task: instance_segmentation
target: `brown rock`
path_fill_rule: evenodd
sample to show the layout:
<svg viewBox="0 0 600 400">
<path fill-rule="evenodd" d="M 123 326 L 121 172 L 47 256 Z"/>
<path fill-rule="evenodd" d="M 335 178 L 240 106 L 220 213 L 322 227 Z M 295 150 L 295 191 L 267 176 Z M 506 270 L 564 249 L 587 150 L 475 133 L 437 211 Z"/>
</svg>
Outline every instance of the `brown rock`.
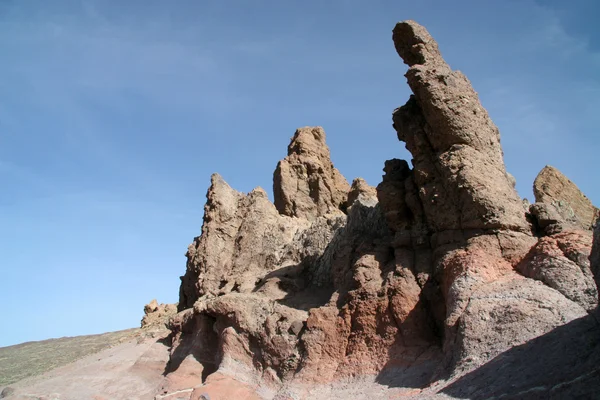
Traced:
<svg viewBox="0 0 600 400">
<path fill-rule="evenodd" d="M 521 202 L 505 169 L 498 128 L 492 122 L 467 78 L 460 72 L 451 70 L 441 56 L 436 43 L 424 28 L 412 21 L 404 21 L 395 26 L 393 38 L 398 53 L 410 67 L 406 75 L 409 84 L 414 94 L 406 105 L 395 110 L 393 120 L 399 139 L 406 142 L 406 146 L 413 156 L 414 177 L 428 222 L 437 231 L 451 229 L 505 229 L 525 231 L 529 230 Z"/>
<path fill-rule="evenodd" d="M 522 202 L 514 188 L 514 178 L 505 170 L 499 132 L 480 103 L 477 95 L 467 78 L 459 72 L 451 70 L 441 56 L 437 45 L 425 29 L 411 20 L 396 25 L 393 35 L 396 50 L 409 67 L 406 77 L 414 94 L 405 105 L 394 111 L 393 120 L 399 139 L 405 142 L 414 159 L 412 171 L 404 161 L 394 160 L 386 163 L 386 174 L 378 189 L 378 197 L 390 228 L 395 232 L 394 243 L 397 255 L 402 248 L 405 264 L 423 277 L 419 282 L 433 282 L 432 287 L 438 287 L 445 302 L 445 313 L 433 312 L 432 316 L 444 326 L 444 353 L 455 371 L 479 365 L 509 347 L 526 341 L 582 314 L 583 309 L 557 292 L 516 275 L 512 268 L 518 264 L 523 272 L 535 268 L 531 259 L 524 259 L 535 242 Z M 572 270 L 556 269 L 579 280 L 557 285 L 558 275 L 548 285 L 560 286 L 564 294 L 578 300 L 587 307 L 591 307 L 590 292 L 578 298 L 571 288 L 589 289 L 589 282 L 580 266 L 561 253 Z M 484 298 L 504 299 L 505 294 L 513 292 L 524 301 L 500 301 L 503 314 L 489 308 Z M 532 212 L 549 227 L 557 217 L 548 209 L 534 206 Z M 417 269 L 416 254 L 424 260 Z M 532 319 L 515 317 L 519 315 L 530 315 Z M 581 258 L 571 251 L 570 256 Z M 535 324 L 534 330 L 527 324 Z"/>
<path fill-rule="evenodd" d="M 578 227 L 586 230 L 591 229 L 598 216 L 600 210 L 592 205 L 589 199 L 581 192 L 577 186 L 557 169 L 551 166 L 546 166 L 540 172 L 534 181 L 533 190 L 537 203 L 542 203 L 554 206 L 556 213 L 562 217 L 562 219 Z"/>
<path fill-rule="evenodd" d="M 155 298 L 152 301 L 144 306 L 144 313 L 147 314 L 154 312 L 158 309 L 158 304 Z"/>
<path fill-rule="evenodd" d="M 149 304 L 145 305 L 144 310 L 145 314 L 141 322 L 141 328 L 147 328 L 145 329 L 154 328 L 163 329 L 167 326 L 169 319 L 177 313 L 177 304 L 159 304 L 154 298 Z"/>
<path fill-rule="evenodd" d="M 368 199 L 377 199 L 377 194 L 376 189 L 368 184 L 364 179 L 360 178 L 356 178 L 352 183 L 350 190 L 348 194 L 347 203 L 348 207 L 351 207 L 354 202 L 360 197 L 364 197 Z"/>
<path fill-rule="evenodd" d="M 483 285 L 472 293 L 469 303 L 458 323 L 456 340 L 453 349 L 452 356 L 459 369 L 453 373 L 480 365 L 514 346 L 520 345 L 549 332 L 559 326 L 586 315 L 585 310 L 556 291 L 540 283 L 529 279 L 519 277 L 492 282 L 488 285 Z"/>
<path fill-rule="evenodd" d="M 551 235 L 560 232 L 565 229 L 572 229 L 577 227 L 577 222 L 570 218 L 562 212 L 564 208 L 557 204 L 535 203 L 529 206 L 530 215 L 532 216 L 537 226 L 537 230 L 543 235 Z"/>
<path fill-rule="evenodd" d="M 513 346 L 520 345 L 582 315 L 595 304 L 588 264 L 589 242 L 581 232 L 568 231 L 538 239 L 526 215 L 527 208 L 514 190 L 514 178 L 505 171 L 499 133 L 465 76 L 449 68 L 426 29 L 411 21 L 398 24 L 393 32 L 396 49 L 410 67 L 406 76 L 414 95 L 392 115 L 397 133 L 413 156 L 412 169 L 406 161 L 396 159 L 385 162 L 383 181 L 374 189 L 358 178 L 350 187 L 332 164 L 322 128 L 300 128 L 288 146 L 288 156 L 278 164 L 274 177 L 274 206 L 260 188 L 246 195 L 233 190 L 216 174 L 208 192 L 202 233 L 188 249 L 186 274 L 182 279 L 179 314 L 171 319 L 173 345 L 167 381 L 191 384 L 215 370 L 240 382 L 254 382 L 274 398 L 295 398 L 299 388 L 371 375 L 393 387 L 402 376 L 405 385 L 416 388 L 427 386 L 436 373 L 452 375 L 480 365 Z M 561 221 L 555 210 L 540 203 L 532 206 L 530 218 L 547 231 Z M 206 384 L 193 390 L 198 398 Z"/>
<path fill-rule="evenodd" d="M 554 235 L 541 238 L 537 245 L 533 247 L 528 255 L 517 267 L 518 271 L 525 276 L 541 281 L 550 287 L 557 290 L 569 299 L 575 302 L 588 311 L 592 311 L 597 306 L 598 298 L 598 292 L 590 266 L 589 258 L 592 241 L 592 234 L 586 231 L 565 231 Z"/>
<path fill-rule="evenodd" d="M 192 307 L 195 301 L 201 296 L 215 296 L 232 292 L 249 292 L 255 289 L 257 282 L 270 272 L 280 266 L 285 255 L 282 251 L 285 244 L 290 243 L 299 230 L 305 229 L 310 225 L 309 221 L 281 216 L 261 188 L 254 189 L 251 193 L 245 195 L 232 189 L 219 175 L 214 174 L 211 179 L 211 185 L 208 191 L 202 233 L 188 248 L 186 273 L 181 280 L 179 310 Z M 293 263 L 295 259 L 287 261 Z"/>
<path fill-rule="evenodd" d="M 590 257 L 590 265 L 599 293 L 600 291 L 600 224 L 597 224 L 594 229 L 593 236 L 593 242 Z"/>
<path fill-rule="evenodd" d="M 339 213 L 346 208 L 347 195 L 350 188 L 346 180 L 331 162 L 329 149 L 325 143 L 325 131 L 320 127 L 305 127 L 297 130 L 288 147 L 288 156 L 278 164 L 274 176 L 274 203 L 278 211 L 283 215 L 306 218 L 312 220 L 319 216 L 335 213 Z"/>
</svg>

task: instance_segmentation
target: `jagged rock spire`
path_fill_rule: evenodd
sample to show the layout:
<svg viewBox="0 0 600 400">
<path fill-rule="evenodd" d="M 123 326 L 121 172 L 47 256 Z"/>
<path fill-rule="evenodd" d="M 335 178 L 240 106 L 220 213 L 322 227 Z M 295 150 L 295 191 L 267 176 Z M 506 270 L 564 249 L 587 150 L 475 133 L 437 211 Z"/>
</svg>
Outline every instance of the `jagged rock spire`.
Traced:
<svg viewBox="0 0 600 400">
<path fill-rule="evenodd" d="M 522 203 L 506 173 L 498 130 L 482 106 L 468 79 L 459 71 L 452 71 L 441 55 L 435 42 L 424 28 L 413 21 L 405 21 L 397 24 L 393 32 L 393 40 L 398 53 L 410 67 L 406 75 L 408 83 L 414 94 L 407 103 L 394 112 L 393 121 L 400 140 L 406 142 L 406 147 L 413 154 L 414 176 L 428 222 L 434 231 L 462 229 L 506 229 L 526 231 L 528 227 Z"/>
<path fill-rule="evenodd" d="M 288 147 L 288 155 L 277 166 L 274 176 L 274 202 L 278 211 L 283 215 L 313 219 L 317 217 L 333 213 L 339 213 L 346 208 L 347 197 L 350 187 L 347 181 L 331 162 L 329 149 L 325 142 L 325 131 L 320 127 L 305 127 L 297 130 Z"/>
</svg>

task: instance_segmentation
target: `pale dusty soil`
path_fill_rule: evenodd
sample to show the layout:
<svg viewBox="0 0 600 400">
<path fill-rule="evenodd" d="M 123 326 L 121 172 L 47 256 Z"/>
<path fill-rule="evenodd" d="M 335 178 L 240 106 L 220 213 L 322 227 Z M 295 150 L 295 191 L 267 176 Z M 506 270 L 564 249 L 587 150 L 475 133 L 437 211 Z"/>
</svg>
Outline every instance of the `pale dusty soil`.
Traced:
<svg viewBox="0 0 600 400">
<path fill-rule="evenodd" d="M 95 335 L 90 335 L 74 337 L 67 337 L 26 343 L 0 348 L 0 387 L 13 383 L 31 376 L 36 376 L 53 369 L 62 366 L 89 355 L 129 340 L 140 332 L 138 328 Z"/>
<path fill-rule="evenodd" d="M 51 370 L 39 376 L 31 377 L 9 385 L 15 392 L 8 399 L 32 399 L 49 400 L 53 399 L 70 400 L 92 399 L 96 400 L 121 399 L 152 399 L 162 380 L 162 374 L 168 358 L 168 347 L 155 338 L 131 335 L 126 342 L 87 356 L 69 364 Z"/>
</svg>

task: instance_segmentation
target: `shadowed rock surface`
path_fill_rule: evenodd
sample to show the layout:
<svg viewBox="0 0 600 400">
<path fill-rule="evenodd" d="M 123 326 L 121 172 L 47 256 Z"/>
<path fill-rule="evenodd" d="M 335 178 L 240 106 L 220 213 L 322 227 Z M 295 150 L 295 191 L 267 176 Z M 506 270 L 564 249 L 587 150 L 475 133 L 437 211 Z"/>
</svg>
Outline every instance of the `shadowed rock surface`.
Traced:
<svg viewBox="0 0 600 400">
<path fill-rule="evenodd" d="M 597 287 L 600 288 L 600 224 L 597 224 L 594 229 L 593 238 L 593 243 L 590 256 L 590 260 L 591 270 L 593 274 Z"/>
<path fill-rule="evenodd" d="M 600 326 L 597 316 L 589 315 L 572 321 L 530 341 L 512 348 L 496 357 L 484 365 L 466 374 L 439 391 L 454 398 L 475 400 L 495 398 L 512 399 L 590 399 L 597 398 L 600 384 Z"/>
</svg>

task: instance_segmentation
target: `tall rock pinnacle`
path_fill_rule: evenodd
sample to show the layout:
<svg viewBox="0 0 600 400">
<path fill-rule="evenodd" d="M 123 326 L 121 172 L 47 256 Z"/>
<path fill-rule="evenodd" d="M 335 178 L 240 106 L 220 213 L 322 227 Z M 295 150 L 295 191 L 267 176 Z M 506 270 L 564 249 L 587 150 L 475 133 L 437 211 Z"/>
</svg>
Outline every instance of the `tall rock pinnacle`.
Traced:
<svg viewBox="0 0 600 400">
<path fill-rule="evenodd" d="M 435 42 L 424 28 L 413 21 L 406 21 L 397 24 L 393 32 L 393 40 L 398 53 L 409 67 L 406 77 L 414 94 L 406 104 L 395 111 L 393 116 L 394 126 L 400 140 L 406 142 L 407 149 L 412 153 L 416 184 L 419 188 L 427 220 L 434 231 L 462 229 L 507 229 L 521 231 L 528 230 L 522 203 L 505 170 L 499 132 L 480 103 L 477 95 L 467 78 L 459 71 L 452 71 L 441 55 Z"/>
<path fill-rule="evenodd" d="M 320 127 L 305 127 L 297 130 L 288 147 L 288 156 L 279 163 L 274 174 L 274 203 L 278 211 L 283 215 L 313 219 L 327 214 L 338 213 L 346 207 L 346 201 L 350 186 L 346 180 L 331 162 L 329 149 L 325 142 L 325 131 Z"/>
</svg>

